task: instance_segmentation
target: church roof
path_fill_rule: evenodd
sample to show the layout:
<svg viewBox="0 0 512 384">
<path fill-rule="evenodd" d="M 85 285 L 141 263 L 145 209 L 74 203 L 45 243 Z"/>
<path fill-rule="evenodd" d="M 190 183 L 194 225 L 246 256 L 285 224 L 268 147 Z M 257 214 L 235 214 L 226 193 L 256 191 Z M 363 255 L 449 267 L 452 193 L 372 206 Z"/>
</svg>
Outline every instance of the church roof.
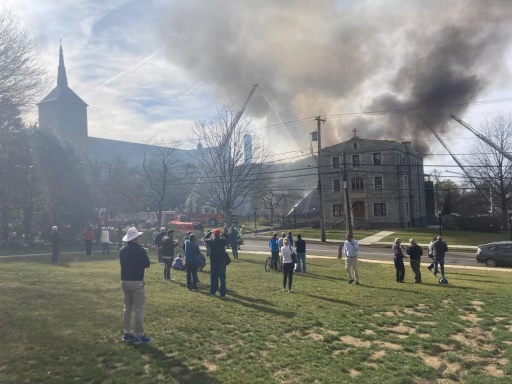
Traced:
<svg viewBox="0 0 512 384">
<path fill-rule="evenodd" d="M 58 70 L 57 85 L 47 96 L 42 99 L 39 103 L 40 104 L 52 101 L 62 101 L 81 104 L 87 106 L 87 105 L 74 91 L 70 89 L 68 85 L 66 72 L 63 55 L 62 44 L 59 51 L 59 65 Z"/>
</svg>

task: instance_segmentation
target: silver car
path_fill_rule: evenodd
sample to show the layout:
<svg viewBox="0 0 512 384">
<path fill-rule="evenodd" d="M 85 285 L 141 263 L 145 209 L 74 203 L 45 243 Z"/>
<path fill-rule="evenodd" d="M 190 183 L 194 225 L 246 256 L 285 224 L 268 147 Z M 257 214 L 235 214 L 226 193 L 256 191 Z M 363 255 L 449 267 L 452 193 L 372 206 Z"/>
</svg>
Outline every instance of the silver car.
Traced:
<svg viewBox="0 0 512 384">
<path fill-rule="evenodd" d="M 476 255 L 476 261 L 480 263 L 484 263 L 488 266 L 493 267 L 497 265 L 512 265 L 512 241 L 501 241 L 499 242 L 489 243 L 478 246 L 478 249 Z"/>
</svg>

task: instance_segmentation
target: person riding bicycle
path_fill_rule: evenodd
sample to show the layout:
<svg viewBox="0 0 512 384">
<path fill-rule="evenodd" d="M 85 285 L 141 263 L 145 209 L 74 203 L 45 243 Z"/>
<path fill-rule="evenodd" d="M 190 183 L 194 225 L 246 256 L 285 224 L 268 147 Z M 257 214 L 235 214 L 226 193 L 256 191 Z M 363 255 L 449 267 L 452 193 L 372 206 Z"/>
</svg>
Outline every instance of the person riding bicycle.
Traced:
<svg viewBox="0 0 512 384">
<path fill-rule="evenodd" d="M 272 238 L 269 242 L 269 247 L 271 251 L 271 255 L 272 259 L 271 265 L 273 270 L 277 270 L 277 266 L 279 255 L 280 250 L 279 245 L 279 240 L 277 237 L 277 233 L 274 232 Z"/>
</svg>

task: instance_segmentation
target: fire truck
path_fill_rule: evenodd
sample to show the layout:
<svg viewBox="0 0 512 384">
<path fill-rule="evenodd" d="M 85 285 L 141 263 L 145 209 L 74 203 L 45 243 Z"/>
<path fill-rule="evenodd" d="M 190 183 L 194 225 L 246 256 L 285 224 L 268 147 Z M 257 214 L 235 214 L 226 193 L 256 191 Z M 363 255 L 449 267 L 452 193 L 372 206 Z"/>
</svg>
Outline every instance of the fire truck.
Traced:
<svg viewBox="0 0 512 384">
<path fill-rule="evenodd" d="M 208 206 L 202 206 L 199 212 L 195 213 L 179 213 L 175 211 L 164 211 L 162 214 L 162 222 L 166 223 L 175 222 L 191 222 L 203 225 L 204 226 L 217 226 L 225 223 L 225 215 L 221 213 L 216 209 Z"/>
</svg>

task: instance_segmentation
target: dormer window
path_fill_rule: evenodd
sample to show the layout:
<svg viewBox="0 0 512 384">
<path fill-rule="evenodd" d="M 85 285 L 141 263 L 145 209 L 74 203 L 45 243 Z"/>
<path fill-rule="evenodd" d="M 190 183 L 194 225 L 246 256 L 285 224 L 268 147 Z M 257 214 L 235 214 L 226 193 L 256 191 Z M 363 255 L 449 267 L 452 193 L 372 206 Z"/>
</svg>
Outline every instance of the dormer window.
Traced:
<svg viewBox="0 0 512 384">
<path fill-rule="evenodd" d="M 357 149 L 356 150 L 358 149 L 358 144 L 359 143 L 355 142 L 353 144 L 353 149 Z"/>
</svg>

